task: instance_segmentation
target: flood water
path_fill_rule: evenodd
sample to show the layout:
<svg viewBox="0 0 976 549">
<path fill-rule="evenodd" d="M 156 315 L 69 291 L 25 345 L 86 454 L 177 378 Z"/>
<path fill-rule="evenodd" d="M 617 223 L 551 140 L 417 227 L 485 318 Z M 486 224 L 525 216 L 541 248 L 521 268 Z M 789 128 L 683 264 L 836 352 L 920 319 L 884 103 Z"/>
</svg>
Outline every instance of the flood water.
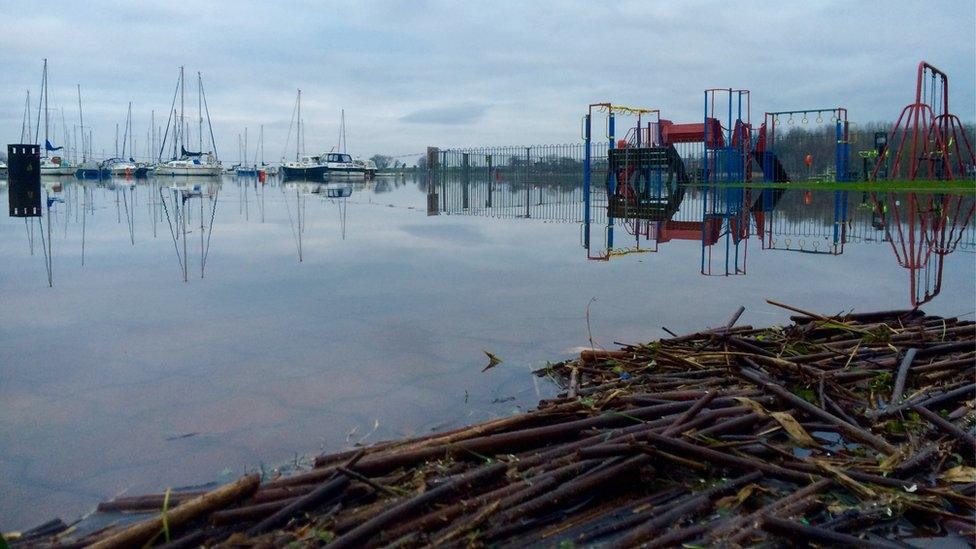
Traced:
<svg viewBox="0 0 976 549">
<path fill-rule="evenodd" d="M 821 312 L 921 307 L 933 314 L 974 316 L 976 271 L 972 197 L 792 191 L 774 196 L 751 195 L 758 206 L 745 214 L 742 232 L 702 224 L 708 194 L 689 188 L 670 227 L 616 221 L 613 251 L 608 254 L 606 208 L 594 208 L 587 251 L 579 186 L 443 185 L 429 216 L 426 184 L 406 176 L 352 186 L 351 197 L 319 187 L 225 177 L 220 181 L 189 181 L 202 187 L 182 205 L 174 203 L 173 179 L 113 183 L 43 182 L 54 202 L 43 223 L 3 217 L 0 232 L 0 530 L 24 529 L 56 516 L 72 520 L 112 496 L 224 481 L 248 471 L 274 468 L 353 444 L 450 428 L 527 409 L 556 390 L 529 373 L 547 362 L 570 357 L 592 339 L 602 346 L 665 337 L 662 325 L 678 334 L 724 323 L 740 304 L 746 307 L 741 324 L 765 325 L 786 320 L 788 313 L 765 303 L 766 297 Z M 502 364 L 485 372 L 485 349 L 503 359 Z M 2 183 L 0 210 L 7 212 L 6 183 Z M 49 285 L 46 251 L 49 230 L 51 244 Z M 178 205 L 187 222 L 173 224 Z"/>
</svg>

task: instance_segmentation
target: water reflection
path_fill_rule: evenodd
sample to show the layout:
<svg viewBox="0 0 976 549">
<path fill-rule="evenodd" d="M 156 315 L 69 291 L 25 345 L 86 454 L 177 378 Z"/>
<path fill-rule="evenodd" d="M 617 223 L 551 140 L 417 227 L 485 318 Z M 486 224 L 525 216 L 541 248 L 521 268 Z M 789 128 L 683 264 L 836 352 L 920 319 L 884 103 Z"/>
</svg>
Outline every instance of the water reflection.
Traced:
<svg viewBox="0 0 976 549">
<path fill-rule="evenodd" d="M 383 178 L 374 182 L 321 183 L 300 181 L 282 182 L 278 180 L 243 176 L 224 178 L 171 178 L 151 176 L 147 178 L 116 178 L 82 179 L 46 177 L 42 179 L 42 192 L 47 200 L 43 216 L 25 220 L 25 236 L 30 255 L 42 249 L 49 284 L 54 285 L 53 268 L 66 243 L 80 234 L 77 242 L 81 264 L 85 266 L 90 217 L 114 211 L 115 223 L 124 228 L 129 245 L 136 246 L 138 232 L 144 221 L 149 221 L 152 239 L 158 239 L 161 233 L 171 239 L 180 278 L 187 283 L 191 271 L 197 271 L 204 279 L 215 227 L 219 230 L 218 204 L 236 200 L 239 217 L 250 222 L 253 209 L 260 224 L 266 221 L 267 193 L 275 193 L 285 207 L 300 263 L 304 260 L 304 235 L 306 231 L 307 200 L 310 196 L 335 206 L 340 239 L 345 239 L 348 201 L 354 193 L 369 190 L 375 193 L 389 192 L 396 186 Z M 229 198 L 220 194 L 225 187 L 231 187 L 237 196 Z M 54 247 L 48 247 L 49 233 Z"/>
<path fill-rule="evenodd" d="M 972 250 L 974 243 L 973 238 L 972 219 L 976 205 L 971 197 L 944 195 L 919 195 L 915 193 L 900 196 L 892 193 L 880 196 L 876 193 L 872 193 L 873 212 L 878 225 L 884 228 L 885 238 L 889 243 L 899 265 L 909 271 L 909 296 L 913 307 L 929 302 L 940 293 L 942 288 L 945 258 L 962 245 L 963 249 Z"/>
<path fill-rule="evenodd" d="M 609 200 L 604 189 L 594 189 L 588 203 L 577 184 L 521 184 L 490 177 L 475 181 L 463 177 L 445 178 L 436 181 L 437 213 L 530 219 L 580 224 L 580 244 L 589 260 L 607 261 L 626 255 L 663 252 L 673 241 L 690 241 L 699 243 L 698 273 L 707 276 L 747 275 L 751 241 L 758 243 L 758 253 L 781 253 L 776 261 L 791 262 L 790 253 L 827 257 L 843 255 L 849 245 L 886 243 L 894 254 L 896 263 L 909 271 L 909 303 L 915 307 L 929 302 L 941 292 L 945 258 L 958 248 L 970 251 L 976 246 L 976 228 L 973 224 L 975 199 L 970 195 L 899 193 L 881 194 L 862 191 L 822 191 L 760 188 L 660 186 L 638 197 L 615 196 Z"/>
<path fill-rule="evenodd" d="M 843 224 L 835 225 L 835 194 L 788 191 L 780 195 L 706 195 L 703 189 L 687 188 L 667 219 L 614 219 L 615 243 L 608 255 L 606 210 L 593 205 L 592 246 L 585 250 L 580 180 L 549 174 L 526 187 L 505 172 L 488 181 L 448 182 L 428 218 L 427 179 L 387 179 L 346 187 L 260 182 L 250 178 L 63 181 L 43 227 L 53 235 L 54 288 L 48 288 L 36 221 L 34 257 L 30 255 L 29 232 L 19 219 L 0 218 L 0 432 L 0 511 L 10 529 L 32 527 L 39 516 L 77 517 L 108 497 L 228 479 L 244 470 L 293 461 L 296 453 L 337 450 L 368 435 L 367 441 L 445 429 L 530 407 L 554 390 L 527 374 L 549 361 L 568 357 L 590 341 L 585 311 L 590 306 L 590 329 L 597 344 L 643 341 L 665 335 L 660 326 L 682 333 L 723 322 L 741 304 L 748 308 L 742 322 L 758 325 L 784 320 L 783 312 L 763 306 L 767 296 L 801 307 L 829 311 L 904 307 L 907 270 L 897 265 L 890 242 L 898 242 L 893 206 L 898 199 L 901 223 L 906 225 L 906 195 L 877 197 L 888 206 L 879 213 L 870 194 L 847 192 Z M 973 200 L 967 196 L 958 211 L 955 236 L 946 220 L 946 248 L 959 237 L 955 250 L 945 255 L 940 293 L 925 306 L 927 313 L 965 315 L 975 300 L 972 223 L 964 224 Z M 201 195 L 186 201 L 186 237 L 179 230 L 179 248 L 186 244 L 190 283 L 185 284 L 166 217 L 177 185 L 200 185 Z M 741 276 L 701 276 L 703 246 L 711 251 L 712 273 L 725 274 L 724 252 L 739 240 Z M 485 349 L 504 361 L 483 374 Z M 205 279 L 200 279 L 200 236 L 204 236 Z M 301 235 L 302 262 L 298 261 L 296 233 Z M 0 182 L 0 210 L 8 197 Z M 919 194 L 919 211 L 931 209 Z M 638 246 L 641 253 L 615 255 Z M 609 261 L 587 261 L 587 253 Z"/>
</svg>

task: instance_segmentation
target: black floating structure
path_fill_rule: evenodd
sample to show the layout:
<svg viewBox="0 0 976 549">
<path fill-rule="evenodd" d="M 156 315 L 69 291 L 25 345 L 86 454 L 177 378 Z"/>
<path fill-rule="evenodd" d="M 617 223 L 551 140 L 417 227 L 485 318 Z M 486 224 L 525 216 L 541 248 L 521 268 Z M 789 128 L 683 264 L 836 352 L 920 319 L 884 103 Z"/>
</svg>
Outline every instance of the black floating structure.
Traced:
<svg viewBox="0 0 976 549">
<path fill-rule="evenodd" d="M 41 217 L 40 160 L 40 146 L 35 144 L 8 144 L 7 148 L 8 164 L 8 183 L 9 217 Z"/>
</svg>

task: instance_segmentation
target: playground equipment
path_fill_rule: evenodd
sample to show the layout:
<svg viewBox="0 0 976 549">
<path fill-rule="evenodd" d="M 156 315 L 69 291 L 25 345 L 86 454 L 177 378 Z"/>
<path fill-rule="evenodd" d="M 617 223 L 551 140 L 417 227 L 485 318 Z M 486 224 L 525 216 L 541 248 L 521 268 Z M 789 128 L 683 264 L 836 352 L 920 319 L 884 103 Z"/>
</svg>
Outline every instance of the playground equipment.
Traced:
<svg viewBox="0 0 976 549">
<path fill-rule="evenodd" d="M 889 135 L 887 142 L 889 146 L 894 145 L 888 175 L 890 179 L 915 180 L 919 178 L 933 180 L 948 180 L 975 177 L 976 157 L 961 122 L 949 109 L 949 87 L 947 74 L 923 60 L 919 64 L 917 70 L 915 101 L 904 108 Z M 872 179 L 877 180 L 885 160 L 885 155 L 880 155 L 872 174 Z"/>
<path fill-rule="evenodd" d="M 909 271 L 911 304 L 916 307 L 928 302 L 940 293 L 943 277 L 943 269 L 946 256 L 954 252 L 963 238 L 976 210 L 976 202 L 961 195 L 919 195 L 912 193 L 902 197 L 890 192 L 885 200 L 872 193 L 872 200 L 878 216 L 885 221 L 886 235 L 899 265 Z"/>
<path fill-rule="evenodd" d="M 751 103 L 749 90 L 728 88 L 715 88 L 705 90 L 703 135 L 704 149 L 704 181 L 710 183 L 742 183 L 751 180 L 749 165 L 749 156 L 752 144 L 750 113 Z M 718 117 L 718 109 L 726 105 L 725 113 L 726 125 L 722 126 Z M 727 106 L 725 101 L 718 101 L 727 97 Z"/>
<path fill-rule="evenodd" d="M 660 112 L 656 109 L 628 107 L 605 102 L 590 104 L 582 121 L 582 136 L 584 143 L 583 191 L 585 203 L 584 212 L 584 248 L 590 250 L 591 194 L 593 167 L 592 147 L 594 114 L 606 114 L 607 157 L 606 188 L 608 207 L 607 212 L 606 237 L 608 250 L 613 249 L 615 217 L 621 216 L 626 220 L 628 232 L 636 236 L 638 248 L 641 235 L 650 236 L 652 218 L 659 216 L 667 209 L 667 201 L 662 205 L 665 185 L 669 185 L 667 195 L 677 192 L 679 180 L 684 172 L 679 158 L 660 147 Z M 618 114 L 634 117 L 634 125 L 628 128 L 620 142 L 616 142 L 616 127 Z"/>
<path fill-rule="evenodd" d="M 674 220 L 675 215 L 685 198 L 685 187 L 694 181 L 740 183 L 746 180 L 749 172 L 752 139 L 748 113 L 748 90 L 716 89 L 706 91 L 706 118 L 701 124 L 679 124 L 660 118 L 660 110 L 616 106 L 610 103 L 592 103 L 583 119 L 582 136 L 584 143 L 584 224 L 583 244 L 591 259 L 606 260 L 613 256 L 638 251 L 656 251 L 658 243 L 695 234 L 702 246 L 702 274 L 743 274 L 749 226 L 750 193 L 740 188 L 706 188 L 696 199 L 701 206 L 695 220 Z M 591 208 L 594 193 L 591 189 L 594 160 L 591 154 L 594 113 L 606 113 L 607 125 L 606 188 L 607 205 L 606 253 L 591 253 Z M 701 175 L 691 175 L 677 146 L 701 145 Z M 614 230 L 618 220 L 634 238 L 634 247 L 616 250 Z M 712 269 L 712 247 L 725 238 L 725 271 L 717 272 Z M 621 113 L 636 117 L 636 122 L 619 142 L 615 139 L 617 119 Z M 717 95 L 728 93 L 727 128 L 713 115 Z"/>
<path fill-rule="evenodd" d="M 706 183 L 740 184 L 751 181 L 751 157 L 752 143 L 751 102 L 749 90 L 729 88 L 712 88 L 704 91 L 704 116 L 702 142 L 704 146 L 703 179 Z M 708 186 L 703 191 L 702 244 L 700 273 L 704 275 L 737 275 L 746 273 L 745 268 L 750 228 L 751 191 L 742 187 L 720 187 Z M 716 244 L 724 246 L 723 269 L 713 270 L 713 248 Z M 725 122 L 724 126 L 718 117 L 721 109 Z"/>
<path fill-rule="evenodd" d="M 798 173 L 805 166 L 809 179 L 812 172 L 824 174 L 817 179 L 825 178 L 833 181 L 842 182 L 850 181 L 850 158 L 849 125 L 846 107 L 788 110 L 781 111 L 766 112 L 757 137 L 753 157 L 762 170 L 764 182 L 790 182 L 789 172 Z M 796 124 L 807 125 L 814 116 L 813 122 L 819 124 L 832 123 L 834 127 L 833 136 L 833 171 L 825 173 L 821 168 L 820 154 L 815 155 L 810 152 L 815 147 L 810 146 L 802 150 L 789 151 L 777 150 L 777 134 L 783 132 L 782 128 L 786 125 L 787 131 Z M 826 143 L 813 143 L 818 151 L 827 150 Z M 789 153 L 790 159 L 784 161 L 784 153 Z M 813 139 L 821 139 L 815 133 L 811 133 Z"/>
</svg>

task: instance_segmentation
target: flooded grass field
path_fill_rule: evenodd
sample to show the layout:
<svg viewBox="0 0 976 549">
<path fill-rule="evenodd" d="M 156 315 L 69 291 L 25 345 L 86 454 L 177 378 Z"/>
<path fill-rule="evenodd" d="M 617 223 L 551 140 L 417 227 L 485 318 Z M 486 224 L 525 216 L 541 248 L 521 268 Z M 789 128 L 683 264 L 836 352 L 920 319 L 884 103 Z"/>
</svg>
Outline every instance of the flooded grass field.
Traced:
<svg viewBox="0 0 976 549">
<path fill-rule="evenodd" d="M 115 181 L 98 183 L 43 181 L 53 203 L 41 226 L 6 217 L 0 224 L 0 402 L 0 511 L 6 529 L 26 528 L 54 516 L 81 515 L 111 496 L 231 480 L 246 471 L 295 467 L 315 452 L 409 434 L 421 434 L 525 410 L 556 391 L 529 371 L 574 354 L 592 338 L 598 345 L 641 341 L 724 322 L 739 305 L 747 307 L 741 323 L 766 325 L 784 320 L 787 313 L 764 304 L 767 297 L 823 312 L 909 308 L 916 302 L 928 313 L 972 319 L 976 299 L 972 195 L 788 189 L 757 218 L 732 255 L 733 274 L 726 277 L 729 247 L 686 230 L 620 256 L 597 251 L 605 243 L 606 220 L 595 218 L 589 230 L 594 247 L 584 250 L 580 189 L 576 183 L 523 189 L 498 185 L 488 208 L 485 184 L 444 183 L 436 211 L 428 211 L 427 184 L 407 176 L 349 186 L 351 195 L 310 184 L 257 183 L 256 179 Z M 185 203 L 186 226 L 174 222 L 173 184 L 200 184 L 201 194 Z M 675 219 L 695 223 L 704 191 L 687 189 Z M 629 246 L 627 223 L 617 222 L 617 246 Z M 487 351 L 503 361 L 484 373 Z M 0 209 L 7 210 L 7 194 L 2 187 Z M 932 230 L 931 220 L 942 219 L 941 232 Z"/>
</svg>

